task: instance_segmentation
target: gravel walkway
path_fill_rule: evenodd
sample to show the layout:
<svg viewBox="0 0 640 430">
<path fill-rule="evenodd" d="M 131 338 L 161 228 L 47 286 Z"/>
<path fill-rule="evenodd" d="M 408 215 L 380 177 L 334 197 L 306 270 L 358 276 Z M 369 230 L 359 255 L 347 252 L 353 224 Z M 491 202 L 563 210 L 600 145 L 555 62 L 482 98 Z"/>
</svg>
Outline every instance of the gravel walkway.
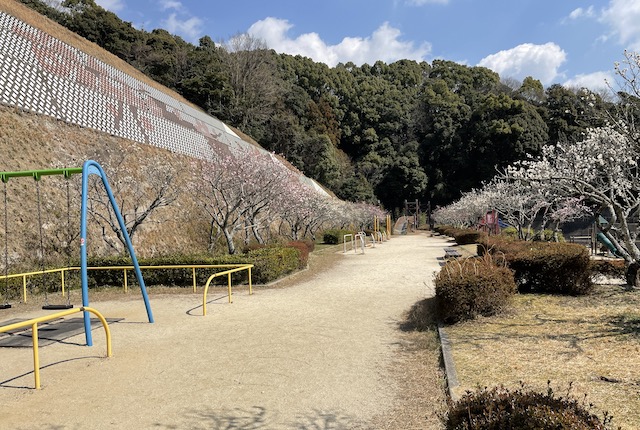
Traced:
<svg viewBox="0 0 640 430">
<path fill-rule="evenodd" d="M 94 347 L 82 347 L 84 333 L 61 343 L 40 348 L 42 391 L 26 388 L 33 386 L 31 349 L 0 348 L 0 429 L 347 429 L 370 428 L 371 418 L 391 409 L 401 387 L 393 381 L 391 368 L 400 345 L 400 325 L 406 312 L 414 303 L 433 294 L 433 273 L 439 269 L 437 258 L 443 255 L 444 240 L 419 234 L 398 237 L 366 250 L 365 254 L 341 253 L 329 270 L 299 274 L 283 288 L 257 289 L 252 297 L 242 290 L 234 294 L 234 304 L 228 304 L 224 295 L 215 291 L 206 317 L 201 317 L 201 294 L 150 295 L 156 323 L 148 325 L 142 301 L 133 292 L 123 299 L 91 303 L 106 316 L 125 320 L 111 325 L 114 356 L 106 359 L 103 329 L 94 330 Z M 42 310 L 18 316 L 26 318 L 44 314 Z"/>
</svg>

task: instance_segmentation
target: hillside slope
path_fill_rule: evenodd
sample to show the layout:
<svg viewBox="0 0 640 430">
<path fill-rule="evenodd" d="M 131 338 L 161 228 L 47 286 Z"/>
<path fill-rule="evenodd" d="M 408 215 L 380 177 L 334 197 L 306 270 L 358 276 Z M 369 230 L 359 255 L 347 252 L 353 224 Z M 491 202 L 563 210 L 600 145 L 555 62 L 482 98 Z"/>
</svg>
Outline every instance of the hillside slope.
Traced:
<svg viewBox="0 0 640 430">
<path fill-rule="evenodd" d="M 243 154 L 266 153 L 255 142 L 203 112 L 177 94 L 150 80 L 127 63 L 12 0 L 0 0 L 0 171 L 11 171 L 81 166 L 84 160 L 95 159 L 109 172 L 117 173 L 117 188 L 122 188 L 118 197 L 123 211 L 136 211 L 148 204 L 162 181 L 169 182 L 171 195 L 175 202 L 153 214 L 135 235 L 134 244 L 141 255 L 207 251 L 212 231 L 211 225 L 187 191 L 186 185 L 196 186 L 204 180 L 197 172 L 199 160 L 207 160 L 225 154 Z M 49 260 L 60 259 L 66 236 L 67 203 L 64 180 L 47 176 L 38 187 L 28 178 L 13 179 L 6 185 L 10 266 L 30 265 L 29 260 L 37 261 L 41 252 L 39 226 L 43 226 L 45 251 Z M 95 222 L 90 228 L 92 252 L 102 254 L 117 251 L 118 240 Z M 78 177 L 71 186 L 72 230 L 78 232 L 79 188 Z M 327 193 L 286 163 L 278 162 L 295 171 L 300 179 L 322 194 Z M 2 203 L 0 214 L 4 226 L 4 207 Z M 4 243 L 5 232 L 1 229 L 0 240 Z"/>
<path fill-rule="evenodd" d="M 156 212 L 133 238 L 138 254 L 148 256 L 160 253 L 203 252 L 207 249 L 209 226 L 203 220 L 200 210 L 183 188 L 186 183 L 201 180 L 192 168 L 192 159 L 147 145 L 132 145 L 130 141 L 87 129 L 70 125 L 58 120 L 5 107 L 0 107 L 0 171 L 15 171 L 48 168 L 81 167 L 84 160 L 95 159 L 107 166 L 113 163 L 118 164 L 118 179 L 123 182 L 144 184 L 161 169 L 173 177 L 173 187 L 178 199 L 173 204 Z M 7 182 L 9 246 L 10 264 L 28 265 L 30 260 L 37 259 L 39 244 L 37 193 L 35 181 L 29 178 L 15 178 Z M 40 202 L 46 249 L 51 253 L 59 252 L 65 237 L 67 216 L 65 183 L 61 177 L 44 177 L 40 184 Z M 102 239 L 102 229 L 92 222 L 88 238 L 91 254 L 114 253 Z M 80 188 L 79 175 L 71 181 L 71 209 L 72 229 L 79 232 L 79 208 Z M 121 206 L 131 210 L 131 195 L 116 195 Z M 0 242 L 4 243 L 4 229 L 0 229 Z M 108 240 L 115 241 L 115 237 L 107 232 Z M 4 215 L 0 212 L 0 219 L 4 220 Z M 148 203 L 143 200 L 137 203 Z"/>
</svg>

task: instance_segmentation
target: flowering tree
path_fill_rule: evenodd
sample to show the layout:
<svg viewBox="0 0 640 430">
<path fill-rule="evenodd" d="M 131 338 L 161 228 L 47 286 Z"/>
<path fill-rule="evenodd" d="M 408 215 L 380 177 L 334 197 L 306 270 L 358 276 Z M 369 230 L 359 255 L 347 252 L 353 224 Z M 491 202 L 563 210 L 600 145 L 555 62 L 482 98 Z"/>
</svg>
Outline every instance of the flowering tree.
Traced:
<svg viewBox="0 0 640 430">
<path fill-rule="evenodd" d="M 481 189 L 474 189 L 463 194 L 459 200 L 447 206 L 438 208 L 434 211 L 433 216 L 435 221 L 440 224 L 447 224 L 459 227 L 472 227 L 477 225 L 479 219 L 483 217 L 488 210 L 492 208 L 490 200 L 495 194 L 489 193 L 489 189 L 486 185 Z"/>
<path fill-rule="evenodd" d="M 627 280 L 630 284 L 638 285 L 640 281 L 637 276 L 640 265 L 640 250 L 635 242 L 638 234 L 638 224 L 630 221 L 638 218 L 640 214 L 640 173 L 637 162 L 640 157 L 640 148 L 626 136 L 611 127 L 590 130 L 583 141 L 574 144 L 566 143 L 545 147 L 539 160 L 526 161 L 510 168 L 507 173 L 515 180 L 534 188 L 547 188 L 567 198 L 582 198 L 587 206 L 593 208 L 593 214 L 597 216 L 601 215 L 609 218 L 606 226 L 598 223 L 603 233 L 616 248 L 618 253 L 628 263 Z"/>
<path fill-rule="evenodd" d="M 227 244 L 229 254 L 234 254 L 236 250 L 234 239 L 235 233 L 242 228 L 243 218 L 243 184 L 242 171 L 238 171 L 239 165 L 235 156 L 228 155 L 209 162 L 202 162 L 201 167 L 201 172 L 204 184 L 192 184 L 191 189 L 197 202 L 210 218 L 212 228 L 210 234 L 210 247 L 213 246 L 213 226 L 217 227 L 224 236 Z"/>
<path fill-rule="evenodd" d="M 249 165 L 243 167 L 242 171 L 247 174 L 243 186 L 243 202 L 245 221 L 245 244 L 249 237 L 249 229 L 258 243 L 265 244 L 261 231 L 269 228 L 278 215 L 277 203 L 282 195 L 286 194 L 288 184 L 291 179 L 292 172 L 288 169 L 272 154 L 268 155 L 257 153 L 250 157 L 246 158 L 240 163 Z"/>
<path fill-rule="evenodd" d="M 332 198 L 322 194 L 301 181 L 298 172 L 287 167 L 275 157 L 258 152 L 249 151 L 233 155 L 226 155 L 203 165 L 202 174 L 206 186 L 192 185 L 192 191 L 200 205 L 209 216 L 212 224 L 226 239 L 228 251 L 232 254 L 236 252 L 235 240 L 238 232 L 244 230 L 247 243 L 250 231 L 259 243 L 265 243 L 261 231 L 270 228 L 275 221 L 280 221 L 280 232 L 287 226 L 289 231 L 282 234 L 296 240 L 306 236 L 314 238 L 317 231 L 329 216 Z M 214 243 L 213 228 L 210 237 L 210 246 Z"/>
<path fill-rule="evenodd" d="M 563 223 L 582 217 L 587 213 L 587 208 L 582 203 L 583 199 L 579 197 L 573 197 L 565 195 L 550 184 L 518 181 L 513 179 L 513 172 L 519 168 L 511 165 L 507 172 L 499 174 L 488 184 L 483 189 L 489 207 L 495 209 L 506 222 L 516 228 L 519 240 L 532 240 L 534 236 L 534 222 L 539 230 L 539 237 L 544 240 L 545 230 L 550 226 L 555 235 Z"/>
<path fill-rule="evenodd" d="M 160 209 L 169 206 L 177 199 L 178 193 L 174 168 L 166 163 L 158 163 L 151 166 L 142 173 L 125 164 L 125 152 L 105 148 L 94 153 L 92 158 L 99 161 L 107 176 L 111 187 L 121 212 L 128 235 L 132 239 L 140 227 L 152 219 L 152 215 Z M 91 191 L 88 196 L 88 214 L 101 226 L 103 239 L 109 247 L 119 252 L 126 249 L 126 243 L 117 219 L 100 180 L 95 176 L 91 176 L 89 186 Z M 109 233 L 114 233 L 118 241 L 114 241 Z"/>
<path fill-rule="evenodd" d="M 299 240 L 306 236 L 315 238 L 315 234 L 324 221 L 329 219 L 331 203 L 331 198 L 321 194 L 307 185 L 301 182 L 297 175 L 291 174 L 285 192 L 281 194 L 276 203 L 280 220 L 280 232 L 285 236 L 289 237 L 294 240 Z"/>
<path fill-rule="evenodd" d="M 437 222 L 462 227 L 468 227 L 477 225 L 479 219 L 485 215 L 488 210 L 496 210 L 505 221 L 516 228 L 519 238 L 523 240 L 533 240 L 533 229 L 534 221 L 541 221 L 540 229 L 542 235 L 547 225 L 552 224 L 554 231 L 563 223 L 585 214 L 585 207 L 581 204 L 582 198 L 569 198 L 560 194 L 552 187 L 545 187 L 536 186 L 531 182 L 515 180 L 513 172 L 519 169 L 516 167 L 509 167 L 510 173 L 499 174 L 480 189 L 475 189 L 463 194 L 459 200 L 450 205 L 436 210 L 434 216 Z"/>
</svg>

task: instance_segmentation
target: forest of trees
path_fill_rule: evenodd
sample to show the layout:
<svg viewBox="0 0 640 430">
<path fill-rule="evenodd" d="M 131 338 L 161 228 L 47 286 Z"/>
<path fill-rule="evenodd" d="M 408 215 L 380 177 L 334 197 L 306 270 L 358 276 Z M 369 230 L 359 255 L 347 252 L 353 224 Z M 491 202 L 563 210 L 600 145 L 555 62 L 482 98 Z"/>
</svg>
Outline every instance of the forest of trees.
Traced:
<svg viewBox="0 0 640 430">
<path fill-rule="evenodd" d="M 281 154 L 308 176 L 317 180 L 345 200 L 381 203 L 389 211 L 402 206 L 405 200 L 448 204 L 495 175 L 496 171 L 530 155 L 538 155 L 545 144 L 579 141 L 588 128 L 602 125 L 613 108 L 612 101 L 584 89 L 567 88 L 556 84 L 545 89 L 539 81 L 531 76 L 520 83 L 504 78 L 487 68 L 466 66 L 449 61 L 435 60 L 431 63 L 402 60 L 389 64 L 379 61 L 372 65 L 339 64 L 332 68 L 307 58 L 276 53 L 249 35 L 239 35 L 224 43 L 216 43 L 208 36 L 202 37 L 197 47 L 162 29 L 139 30 L 89 0 L 65 0 L 64 11 L 50 7 L 38 0 L 20 1 L 123 59 L 156 81 L 177 92 L 210 114 L 250 135 L 266 149 Z"/>
</svg>

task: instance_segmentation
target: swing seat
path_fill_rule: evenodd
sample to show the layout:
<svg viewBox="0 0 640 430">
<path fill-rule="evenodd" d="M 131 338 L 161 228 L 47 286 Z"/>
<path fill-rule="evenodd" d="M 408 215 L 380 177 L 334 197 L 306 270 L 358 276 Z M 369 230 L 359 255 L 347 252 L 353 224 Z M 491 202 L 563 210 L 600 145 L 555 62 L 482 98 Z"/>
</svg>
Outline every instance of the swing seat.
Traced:
<svg viewBox="0 0 640 430">
<path fill-rule="evenodd" d="M 7 309 L 11 308 L 12 306 L 13 305 L 6 303 L 8 304 L 0 304 L 0 310 Z"/>
<path fill-rule="evenodd" d="M 70 304 L 52 304 L 50 305 L 43 305 L 42 308 L 44 310 L 63 310 L 70 309 L 74 307 L 74 305 Z"/>
</svg>

